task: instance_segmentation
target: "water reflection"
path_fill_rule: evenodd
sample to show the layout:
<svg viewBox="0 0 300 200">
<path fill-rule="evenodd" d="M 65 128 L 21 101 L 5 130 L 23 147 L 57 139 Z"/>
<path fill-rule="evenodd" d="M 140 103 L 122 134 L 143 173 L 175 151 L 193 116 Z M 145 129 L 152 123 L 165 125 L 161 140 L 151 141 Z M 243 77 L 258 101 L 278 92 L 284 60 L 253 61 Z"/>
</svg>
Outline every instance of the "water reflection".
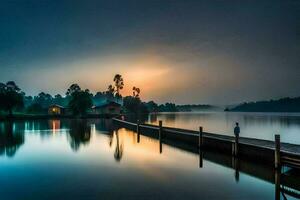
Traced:
<svg viewBox="0 0 300 200">
<path fill-rule="evenodd" d="M 199 169 L 203 168 L 203 163 L 206 162 L 211 161 L 219 164 L 233 169 L 233 176 L 236 183 L 240 183 L 240 174 L 242 173 L 250 174 L 250 175 L 269 182 L 274 183 L 274 194 L 275 200 L 280 200 L 281 198 L 286 199 L 300 199 L 300 180 L 299 182 L 300 174 L 300 170 L 296 169 L 287 168 L 287 170 L 276 170 L 269 166 L 259 165 L 249 162 L 245 161 L 241 161 L 239 158 L 226 155 L 218 154 L 211 152 L 207 152 L 207 156 L 205 156 L 205 151 L 198 147 L 199 165 Z M 161 154 L 163 153 L 162 148 L 164 142 L 163 138 L 158 141 L 156 141 L 159 145 L 159 151 Z M 136 133 L 137 136 L 136 139 L 139 144 L 141 135 Z M 197 148 L 194 148 L 193 153 L 195 153 Z M 226 160 L 231 159 L 231 163 Z M 285 181 L 282 181 L 282 177 L 283 176 Z M 293 175 L 290 174 L 291 170 L 293 173 Z M 189 152 L 192 149 L 188 148 Z M 295 179 L 299 181 L 294 182 Z M 182 148 L 185 149 L 184 145 Z M 143 139 L 146 138 L 142 136 Z M 290 180 L 293 179 L 293 181 Z"/>
<path fill-rule="evenodd" d="M 61 120 L 49 120 L 48 125 L 49 123 L 49 128 L 52 129 L 52 133 L 54 133 L 54 134 L 59 130 L 61 129 Z"/>
<path fill-rule="evenodd" d="M 24 144 L 24 134 L 18 132 L 18 131 L 17 127 L 15 127 L 13 122 L 9 121 L 4 123 L 3 122 L 2 127 L 0 133 L 0 155 L 5 155 L 9 157 L 13 157 L 16 153 L 20 146 Z"/>
<path fill-rule="evenodd" d="M 200 147 L 199 150 L 199 168 L 202 168 L 203 166 L 203 155 L 204 153 Z"/>
<path fill-rule="evenodd" d="M 150 123 L 154 123 L 158 121 L 157 118 L 157 114 L 155 113 L 151 114 L 149 116 L 149 121 Z"/>
<path fill-rule="evenodd" d="M 116 130 L 110 120 L 96 120 L 53 120 L 16 122 L 10 123 L 0 123 L 0 146 L 2 155 L 15 155 L 16 149 L 23 156 L 16 156 L 12 159 L 5 160 L 0 155 L 0 189 L 0 194 L 3 199 L 18 199 L 15 195 L 19 194 L 30 199 L 39 199 L 38 194 L 47 194 L 51 200 L 62 194 L 70 196 L 59 196 L 65 199 L 78 199 L 88 192 L 94 198 L 119 199 L 123 196 L 129 195 L 134 199 L 143 199 L 144 195 L 152 199 L 158 198 L 163 199 L 169 198 L 176 199 L 275 199 L 285 198 L 290 199 L 297 198 L 300 188 L 300 174 L 297 170 L 285 169 L 277 171 L 270 167 L 220 154 L 199 149 L 198 146 L 192 147 L 181 146 L 176 144 L 169 144 L 166 138 L 162 137 L 161 141 L 121 128 Z M 41 193 L 31 193 L 31 189 L 41 184 L 39 177 L 48 177 L 42 182 Z M 10 188 L 18 188 L 18 194 L 13 193 Z M 133 186 L 135 191 L 131 193 Z M 19 148 L 22 144 L 25 147 Z M 70 150 L 71 146 L 74 151 Z"/>
<path fill-rule="evenodd" d="M 79 120 L 71 120 L 70 125 L 70 129 L 69 133 L 70 139 L 70 144 L 71 148 L 75 151 L 78 151 L 81 145 L 85 145 L 89 143 L 91 138 L 91 126 L 88 122 L 87 120 L 83 120 L 77 119 Z"/>
<path fill-rule="evenodd" d="M 120 144 L 118 131 L 117 130 L 115 134 L 116 138 L 116 142 L 117 140 L 116 144 L 114 156 L 115 160 L 119 162 L 121 159 L 123 155 L 123 145 L 122 143 Z"/>
<path fill-rule="evenodd" d="M 239 175 L 240 177 L 239 168 L 239 159 L 236 157 L 232 157 L 232 167 L 235 171 L 235 175 L 234 173 L 235 177 L 235 181 L 238 182 L 239 182 Z"/>
</svg>

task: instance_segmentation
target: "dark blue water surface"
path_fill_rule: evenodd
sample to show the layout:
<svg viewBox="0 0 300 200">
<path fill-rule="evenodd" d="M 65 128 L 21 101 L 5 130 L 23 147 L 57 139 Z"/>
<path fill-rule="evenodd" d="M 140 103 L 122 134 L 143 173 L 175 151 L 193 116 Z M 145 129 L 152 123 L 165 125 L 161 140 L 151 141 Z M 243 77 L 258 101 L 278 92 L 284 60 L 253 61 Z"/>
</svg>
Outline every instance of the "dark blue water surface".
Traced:
<svg viewBox="0 0 300 200">
<path fill-rule="evenodd" d="M 275 199 L 276 189 L 273 180 L 273 171 L 260 166 L 250 165 L 241 161 L 231 165 L 231 159 L 214 154 L 204 153 L 203 167 L 199 167 L 199 154 L 190 152 L 163 144 L 163 152 L 159 152 L 159 144 L 157 140 L 142 136 L 138 144 L 136 133 L 122 128 L 118 130 L 113 130 L 110 120 L 43 120 L 35 121 L 0 122 L 0 200 L 30 199 L 173 199 Z M 285 194 L 288 199 L 292 199 L 290 195 Z"/>
</svg>

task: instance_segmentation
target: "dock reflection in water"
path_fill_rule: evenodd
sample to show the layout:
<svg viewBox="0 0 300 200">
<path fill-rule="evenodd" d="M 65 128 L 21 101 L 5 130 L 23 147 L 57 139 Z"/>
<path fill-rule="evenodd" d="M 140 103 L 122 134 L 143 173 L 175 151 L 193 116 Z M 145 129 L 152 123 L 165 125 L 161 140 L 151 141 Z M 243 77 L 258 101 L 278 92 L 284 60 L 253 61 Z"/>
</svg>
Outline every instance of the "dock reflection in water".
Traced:
<svg viewBox="0 0 300 200">
<path fill-rule="evenodd" d="M 296 170 L 283 169 L 282 173 L 266 166 L 235 159 L 230 156 L 221 155 L 211 152 L 199 151 L 197 147 L 187 150 L 183 147 L 174 147 L 164 144 L 164 138 L 160 142 L 155 139 L 149 138 L 123 128 L 115 130 L 109 120 L 44 120 L 40 121 L 0 122 L 0 148 L 1 152 L 0 159 L 0 193 L 1 199 L 52 199 L 56 198 L 71 199 L 96 199 L 100 198 L 109 199 L 197 199 L 293 199 L 298 197 L 300 187 L 299 174 Z"/>
</svg>

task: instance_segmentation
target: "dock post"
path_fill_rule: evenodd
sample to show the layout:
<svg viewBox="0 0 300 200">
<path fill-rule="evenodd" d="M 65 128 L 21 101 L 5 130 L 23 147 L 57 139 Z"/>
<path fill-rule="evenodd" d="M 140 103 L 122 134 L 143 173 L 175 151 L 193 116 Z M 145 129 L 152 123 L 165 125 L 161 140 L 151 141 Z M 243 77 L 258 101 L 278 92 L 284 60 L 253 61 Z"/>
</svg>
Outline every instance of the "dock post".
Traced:
<svg viewBox="0 0 300 200">
<path fill-rule="evenodd" d="M 198 144 L 199 148 L 202 148 L 203 144 L 203 128 L 201 125 L 199 128 L 199 139 Z"/>
<path fill-rule="evenodd" d="M 279 169 L 281 167 L 280 152 L 280 147 L 281 149 L 280 144 L 280 136 L 281 135 L 277 134 L 275 136 L 275 169 Z"/>
<path fill-rule="evenodd" d="M 163 121 L 159 120 L 159 148 L 161 154 L 162 152 L 162 122 Z"/>
<path fill-rule="evenodd" d="M 162 131 L 162 122 L 163 121 L 159 120 L 159 141 L 161 141 Z"/>
<path fill-rule="evenodd" d="M 239 138 L 239 134 L 236 134 L 235 137 L 234 150 L 234 156 L 238 156 L 238 150 Z"/>
<path fill-rule="evenodd" d="M 140 120 L 137 120 L 137 141 L 139 144 L 140 140 Z"/>
</svg>

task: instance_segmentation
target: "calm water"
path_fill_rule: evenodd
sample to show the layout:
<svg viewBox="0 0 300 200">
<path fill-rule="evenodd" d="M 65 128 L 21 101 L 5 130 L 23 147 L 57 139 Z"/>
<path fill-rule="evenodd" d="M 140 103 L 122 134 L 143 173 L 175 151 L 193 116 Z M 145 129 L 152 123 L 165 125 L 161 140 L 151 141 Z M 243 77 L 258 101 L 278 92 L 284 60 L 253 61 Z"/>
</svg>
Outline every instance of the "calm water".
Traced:
<svg viewBox="0 0 300 200">
<path fill-rule="evenodd" d="M 20 121 L 12 123 L 0 123 L 0 200 L 29 199 L 265 199 L 275 199 L 275 186 L 271 183 L 273 171 L 259 167 L 246 165 L 242 162 L 236 166 L 241 166 L 241 172 L 238 167 L 233 168 L 228 165 L 227 159 L 217 155 L 204 153 L 203 167 L 199 167 L 200 158 L 198 153 L 192 153 L 169 146 L 163 144 L 163 152 L 159 152 L 159 144 L 156 140 L 141 136 L 139 144 L 136 134 L 125 129 L 113 130 L 109 120 L 46 120 L 42 121 Z M 251 175 L 242 171 L 244 165 L 248 171 L 252 171 Z M 269 181 L 261 177 L 262 174 L 267 177 L 271 174 Z M 175 123 L 172 119 L 168 124 Z M 287 195 L 287 199 L 293 199 Z"/>
<path fill-rule="evenodd" d="M 232 135 L 235 122 L 239 122 L 241 129 L 241 136 L 270 140 L 274 140 L 274 134 L 281 134 L 281 140 L 285 142 L 300 144 L 300 113 L 249 113 L 227 112 L 203 112 L 201 113 L 172 113 L 152 114 L 149 116 L 148 123 L 158 124 L 158 120 L 163 120 L 163 125 L 180 128 L 185 128 L 195 130 L 199 130 L 199 126 L 203 126 L 205 131 L 221 134 Z"/>
</svg>

